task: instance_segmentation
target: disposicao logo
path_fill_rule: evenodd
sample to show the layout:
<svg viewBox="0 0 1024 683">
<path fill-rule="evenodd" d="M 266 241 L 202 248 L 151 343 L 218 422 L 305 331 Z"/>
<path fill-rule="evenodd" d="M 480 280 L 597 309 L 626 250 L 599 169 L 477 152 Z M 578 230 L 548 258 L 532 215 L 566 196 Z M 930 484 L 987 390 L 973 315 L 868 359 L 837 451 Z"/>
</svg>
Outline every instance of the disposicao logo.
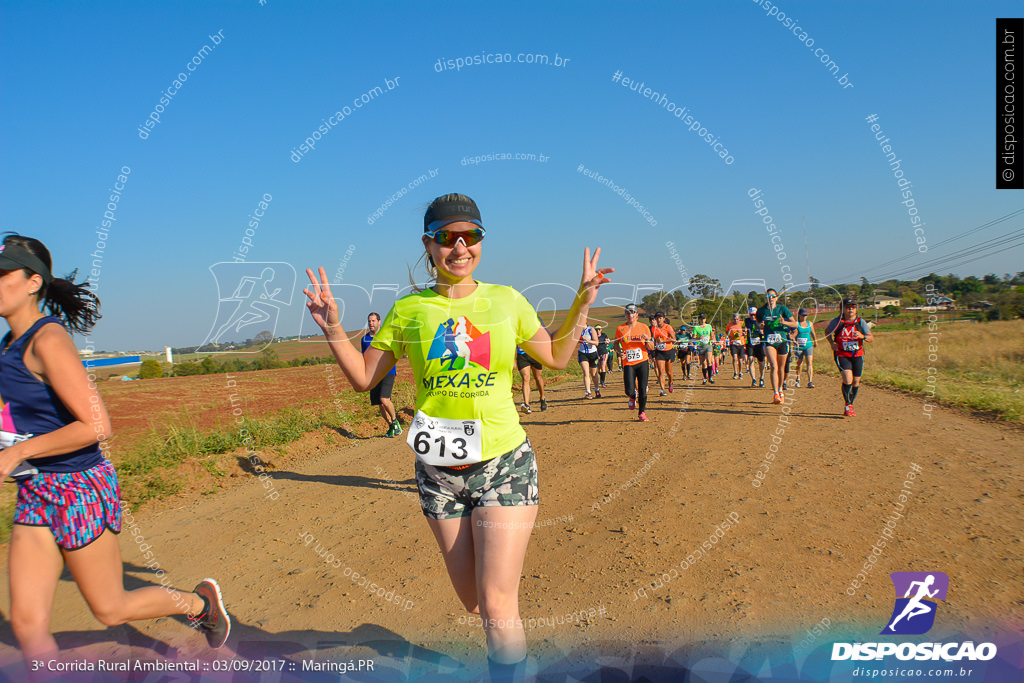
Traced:
<svg viewBox="0 0 1024 683">
<path fill-rule="evenodd" d="M 932 628 L 938 608 L 937 601 L 945 601 L 949 586 L 949 578 L 944 572 L 895 572 L 890 574 L 896 593 L 896 599 L 892 615 L 887 626 L 879 633 L 884 634 L 917 635 L 926 633 Z"/>
<path fill-rule="evenodd" d="M 471 362 L 490 370 L 490 333 L 481 333 L 464 315 L 457 318 L 450 318 L 438 326 L 427 357 L 428 360 L 440 359 L 442 363 L 448 362 L 447 367 L 442 367 L 443 371 L 461 370 L 468 367 Z"/>
<path fill-rule="evenodd" d="M 885 628 L 881 631 L 880 635 L 918 635 L 926 633 L 933 627 L 939 601 L 945 601 L 949 587 L 949 578 L 945 573 L 936 571 L 924 572 L 895 572 L 890 574 L 895 590 L 894 608 Z M 960 643 L 955 642 L 939 643 L 932 642 L 912 643 L 833 643 L 831 660 L 880 660 L 892 654 L 900 660 L 933 660 L 956 661 L 964 659 L 972 661 L 986 661 L 995 657 L 998 648 L 992 643 L 983 643 L 976 645 L 970 641 Z"/>
</svg>

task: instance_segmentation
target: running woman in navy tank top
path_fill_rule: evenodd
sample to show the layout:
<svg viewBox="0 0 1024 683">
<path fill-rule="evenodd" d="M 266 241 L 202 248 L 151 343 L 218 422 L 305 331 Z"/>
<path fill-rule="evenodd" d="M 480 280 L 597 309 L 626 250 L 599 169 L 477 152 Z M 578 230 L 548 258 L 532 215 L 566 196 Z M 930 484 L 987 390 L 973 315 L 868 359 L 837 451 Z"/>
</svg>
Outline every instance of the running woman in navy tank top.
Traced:
<svg viewBox="0 0 1024 683">
<path fill-rule="evenodd" d="M 0 480 L 13 477 L 19 489 L 10 543 L 9 576 L 12 628 L 26 660 L 47 660 L 57 653 L 57 645 L 50 632 L 50 613 L 57 584 L 65 563 L 94 615 L 108 627 L 134 620 L 182 614 L 204 629 L 210 647 L 223 646 L 231 626 L 219 588 L 213 579 L 202 580 L 193 593 L 181 592 L 165 585 L 125 591 L 117 533 L 121 530 L 120 490 L 113 466 L 98 447 L 111 433 L 109 417 L 93 381 L 89 379 L 67 328 L 79 333 L 87 332 L 99 317 L 99 301 L 86 285 L 51 276 L 51 255 L 39 240 L 8 234 L 0 247 L 0 314 L 11 328 L 0 344 L 0 427 L 7 447 L 0 450 Z M 44 303 L 52 315 L 46 317 L 40 309 Z"/>
</svg>

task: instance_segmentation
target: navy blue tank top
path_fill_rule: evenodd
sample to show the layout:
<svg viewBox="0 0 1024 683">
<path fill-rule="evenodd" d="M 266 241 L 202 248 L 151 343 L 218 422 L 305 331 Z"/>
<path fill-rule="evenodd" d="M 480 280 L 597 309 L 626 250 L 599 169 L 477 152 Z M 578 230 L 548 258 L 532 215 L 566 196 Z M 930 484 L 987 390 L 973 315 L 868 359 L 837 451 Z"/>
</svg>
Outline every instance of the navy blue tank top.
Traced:
<svg viewBox="0 0 1024 683">
<path fill-rule="evenodd" d="M 76 421 L 51 386 L 40 381 L 26 366 L 23 359 L 25 345 L 42 326 L 51 322 L 62 323 L 58 317 L 46 316 L 37 321 L 20 337 L 8 346 L 12 335 L 10 331 L 3 339 L 0 354 L 0 395 L 2 426 L 5 431 L 36 436 L 54 431 Z M 27 460 L 41 472 L 58 472 L 62 473 L 83 471 L 102 463 L 104 458 L 98 444 L 93 444 L 66 454 Z"/>
</svg>

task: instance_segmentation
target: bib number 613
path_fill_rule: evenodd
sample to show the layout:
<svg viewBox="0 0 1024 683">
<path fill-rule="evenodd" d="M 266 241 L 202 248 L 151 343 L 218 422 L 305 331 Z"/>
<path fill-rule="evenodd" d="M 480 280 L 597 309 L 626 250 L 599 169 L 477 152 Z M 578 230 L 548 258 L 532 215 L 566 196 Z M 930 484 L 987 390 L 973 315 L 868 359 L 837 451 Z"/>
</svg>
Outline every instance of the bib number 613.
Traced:
<svg viewBox="0 0 1024 683">
<path fill-rule="evenodd" d="M 420 456 L 431 455 L 438 458 L 444 458 L 449 455 L 456 460 L 463 460 L 468 457 L 467 442 L 465 438 L 452 438 L 449 443 L 444 435 L 440 435 L 433 438 L 432 434 L 426 431 L 419 431 L 413 438 L 413 450 Z"/>
</svg>

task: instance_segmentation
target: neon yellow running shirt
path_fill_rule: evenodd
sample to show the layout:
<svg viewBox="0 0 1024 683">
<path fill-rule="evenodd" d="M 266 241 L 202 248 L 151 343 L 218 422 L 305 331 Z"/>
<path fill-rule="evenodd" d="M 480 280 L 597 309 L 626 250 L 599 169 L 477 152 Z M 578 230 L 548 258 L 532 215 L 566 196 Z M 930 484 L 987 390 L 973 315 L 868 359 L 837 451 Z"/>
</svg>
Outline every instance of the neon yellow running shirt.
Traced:
<svg viewBox="0 0 1024 683">
<path fill-rule="evenodd" d="M 539 319 L 531 304 L 517 291 L 507 286 L 479 283 L 473 293 L 465 298 L 449 299 L 429 289 L 400 298 L 383 321 L 372 342 L 372 347 L 392 352 L 396 359 L 408 354 L 416 384 L 416 409 L 431 417 L 454 420 L 480 420 L 483 461 L 500 456 L 518 447 L 526 439 L 512 396 L 512 382 L 517 344 L 532 337 L 540 327 Z"/>
</svg>

